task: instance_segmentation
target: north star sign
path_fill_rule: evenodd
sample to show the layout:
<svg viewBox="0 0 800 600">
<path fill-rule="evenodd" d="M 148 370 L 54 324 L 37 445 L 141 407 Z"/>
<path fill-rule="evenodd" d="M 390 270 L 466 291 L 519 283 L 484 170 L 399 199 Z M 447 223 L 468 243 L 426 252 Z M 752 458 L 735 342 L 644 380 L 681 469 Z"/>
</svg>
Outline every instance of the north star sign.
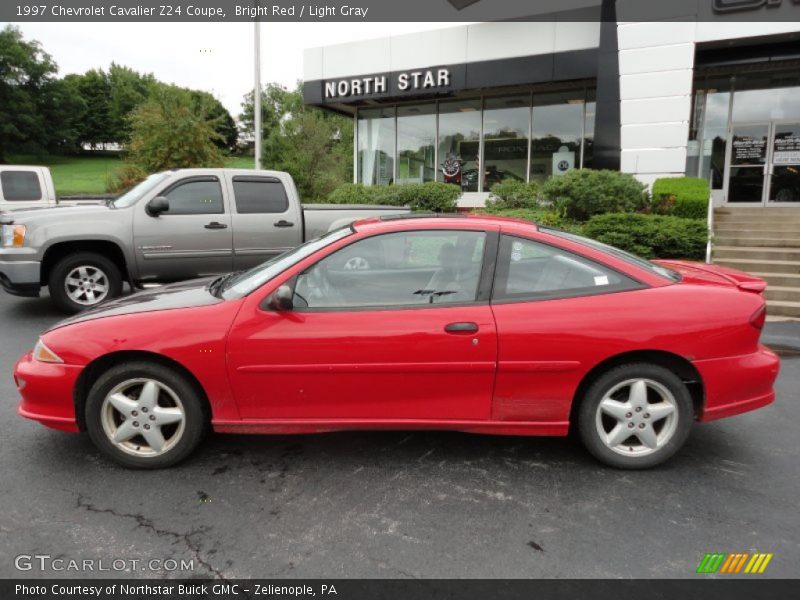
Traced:
<svg viewBox="0 0 800 600">
<path fill-rule="evenodd" d="M 388 75 L 383 75 L 327 81 L 324 84 L 324 99 L 343 98 L 388 92 Z M 445 68 L 418 70 L 397 73 L 393 75 L 396 79 L 396 88 L 401 91 L 423 90 L 449 87 L 451 83 L 450 70 Z"/>
</svg>

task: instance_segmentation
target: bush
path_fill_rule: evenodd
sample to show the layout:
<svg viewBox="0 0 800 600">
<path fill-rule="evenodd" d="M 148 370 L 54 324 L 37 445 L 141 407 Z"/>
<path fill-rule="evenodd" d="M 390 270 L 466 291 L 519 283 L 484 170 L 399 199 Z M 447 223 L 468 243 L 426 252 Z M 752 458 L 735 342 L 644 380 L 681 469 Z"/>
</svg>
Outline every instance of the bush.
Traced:
<svg viewBox="0 0 800 600">
<path fill-rule="evenodd" d="M 112 193 L 116 193 L 120 194 L 125 192 L 144 180 L 147 176 L 147 172 L 135 165 L 123 162 L 123 166 L 118 169 L 111 174 L 107 175 L 106 180 L 106 191 Z"/>
<path fill-rule="evenodd" d="M 390 186 L 366 186 L 362 184 L 345 184 L 333 191 L 329 197 L 330 203 L 383 205 L 398 206 L 407 206 L 415 211 L 438 212 L 448 212 L 456 210 L 457 200 L 461 194 L 460 188 L 455 185 L 438 182 L 429 182 L 425 183 L 414 183 L 398 184 Z"/>
<path fill-rule="evenodd" d="M 555 177 L 545 182 L 541 189 L 543 199 L 550 202 L 561 215 L 574 220 L 585 221 L 595 215 L 606 213 L 639 211 L 648 205 L 648 197 L 646 186 L 637 180 L 632 175 L 609 170 L 580 169 L 571 171 L 562 176 Z"/>
<path fill-rule="evenodd" d="M 584 235 L 646 258 L 677 258 L 702 259 L 705 254 L 707 239 L 707 230 L 704 222 L 694 219 L 688 219 L 672 216 L 630 213 L 618 214 L 612 213 L 593 217 L 583 227 Z"/>
<path fill-rule="evenodd" d="M 652 190 L 652 202 L 653 212 L 661 214 L 671 214 L 679 217 L 697 219 L 706 219 L 710 192 L 707 180 L 691 177 L 678 177 L 676 178 L 662 178 L 655 181 Z"/>
<path fill-rule="evenodd" d="M 579 234 L 583 233 L 581 225 L 575 222 L 563 219 L 557 212 L 541 208 L 535 209 L 528 208 L 502 209 L 488 208 L 477 212 L 490 215 L 521 219 L 532 221 L 539 225 L 561 229 Z"/>
<path fill-rule="evenodd" d="M 538 207 L 539 185 L 535 182 L 527 183 L 513 180 L 509 180 L 494 184 L 491 188 L 491 192 L 486 207 L 499 209 L 534 208 Z"/>
</svg>

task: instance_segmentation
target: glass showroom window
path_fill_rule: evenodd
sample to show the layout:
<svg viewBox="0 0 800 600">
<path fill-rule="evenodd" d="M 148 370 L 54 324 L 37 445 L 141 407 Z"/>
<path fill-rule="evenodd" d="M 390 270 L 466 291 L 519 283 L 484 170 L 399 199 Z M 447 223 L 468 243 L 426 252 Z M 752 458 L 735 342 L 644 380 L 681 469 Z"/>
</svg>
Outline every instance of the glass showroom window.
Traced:
<svg viewBox="0 0 800 600">
<path fill-rule="evenodd" d="M 466 100 L 440 103 L 438 153 L 438 167 L 437 180 L 459 185 L 464 192 L 479 192 L 479 179 L 480 161 L 481 99 Z"/>
<path fill-rule="evenodd" d="M 506 180 L 525 181 L 527 176 L 527 167 L 530 126 L 530 94 L 503 98 L 487 98 L 484 107 L 484 143 L 485 171 L 483 185 L 483 191 L 489 191 L 494 184 Z"/>
<path fill-rule="evenodd" d="M 395 146 L 395 111 L 393 107 L 386 108 L 364 109 L 358 111 L 358 182 L 367 185 L 388 185 L 394 182 Z"/>
<path fill-rule="evenodd" d="M 582 156 L 580 164 L 580 168 L 592 168 L 593 162 L 593 151 L 596 111 L 596 91 L 593 89 L 588 89 L 586 96 L 586 102 L 584 112 L 584 126 Z"/>
<path fill-rule="evenodd" d="M 435 180 L 436 176 L 435 154 L 436 136 L 436 104 L 431 104 L 414 106 L 402 106 L 397 108 L 397 123 L 398 183 L 420 183 Z"/>
<path fill-rule="evenodd" d="M 533 103 L 532 143 L 531 152 L 530 179 L 543 181 L 553 176 L 559 176 L 580 167 L 580 153 L 583 130 L 584 106 L 584 90 L 544 94 L 534 94 Z"/>
</svg>

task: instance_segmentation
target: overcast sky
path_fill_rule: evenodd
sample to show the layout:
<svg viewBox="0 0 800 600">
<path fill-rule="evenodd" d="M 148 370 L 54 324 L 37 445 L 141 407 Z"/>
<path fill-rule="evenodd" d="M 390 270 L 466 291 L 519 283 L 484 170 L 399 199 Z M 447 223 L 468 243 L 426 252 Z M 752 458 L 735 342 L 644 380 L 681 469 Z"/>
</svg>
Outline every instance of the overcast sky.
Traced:
<svg viewBox="0 0 800 600">
<path fill-rule="evenodd" d="M 18 24 L 26 39 L 37 39 L 58 64 L 60 74 L 81 73 L 93 68 L 107 68 L 112 61 L 139 71 L 153 73 L 159 80 L 214 93 L 235 117 L 240 113 L 242 97 L 253 87 L 253 23 L 22 23 Z M 276 82 L 291 88 L 302 76 L 303 48 L 313 47 L 458 25 L 454 23 L 417 23 L 262 23 L 262 83 Z"/>
</svg>

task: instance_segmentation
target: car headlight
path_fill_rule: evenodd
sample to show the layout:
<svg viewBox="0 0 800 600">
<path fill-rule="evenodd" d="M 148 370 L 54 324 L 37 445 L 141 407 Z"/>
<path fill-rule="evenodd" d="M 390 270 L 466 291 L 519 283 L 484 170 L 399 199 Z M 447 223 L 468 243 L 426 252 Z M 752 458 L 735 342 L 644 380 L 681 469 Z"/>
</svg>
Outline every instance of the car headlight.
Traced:
<svg viewBox="0 0 800 600">
<path fill-rule="evenodd" d="M 23 246 L 26 233 L 26 226 L 24 225 L 5 224 L 1 226 L 2 228 L 1 237 L 2 247 L 13 247 L 18 248 Z"/>
<path fill-rule="evenodd" d="M 63 363 L 64 361 L 54 352 L 48 348 L 40 338 L 33 350 L 33 358 L 41 362 L 52 363 Z"/>
</svg>

